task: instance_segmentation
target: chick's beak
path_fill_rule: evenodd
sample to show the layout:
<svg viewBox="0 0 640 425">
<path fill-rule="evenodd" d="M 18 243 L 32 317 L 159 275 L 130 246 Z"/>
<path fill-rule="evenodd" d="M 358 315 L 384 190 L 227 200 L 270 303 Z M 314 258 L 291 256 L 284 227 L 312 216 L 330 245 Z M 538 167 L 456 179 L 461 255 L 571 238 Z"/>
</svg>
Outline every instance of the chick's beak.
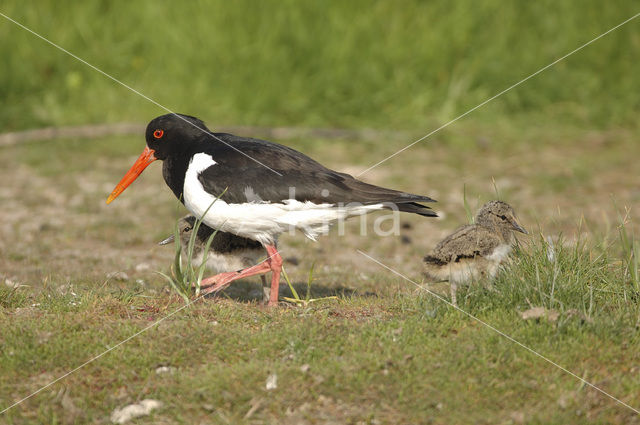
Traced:
<svg viewBox="0 0 640 425">
<path fill-rule="evenodd" d="M 520 224 L 518 224 L 515 218 L 512 218 L 511 223 L 513 227 L 513 229 L 524 234 L 528 234 L 527 230 L 523 228 Z"/>
<path fill-rule="evenodd" d="M 109 204 L 128 187 L 143 171 L 147 166 L 157 159 L 154 155 L 155 152 L 147 146 L 126 174 L 116 186 L 105 203 Z"/>
<path fill-rule="evenodd" d="M 172 235 L 170 236 L 158 243 L 158 245 L 165 245 L 174 242 L 175 238 L 175 235 Z"/>
</svg>

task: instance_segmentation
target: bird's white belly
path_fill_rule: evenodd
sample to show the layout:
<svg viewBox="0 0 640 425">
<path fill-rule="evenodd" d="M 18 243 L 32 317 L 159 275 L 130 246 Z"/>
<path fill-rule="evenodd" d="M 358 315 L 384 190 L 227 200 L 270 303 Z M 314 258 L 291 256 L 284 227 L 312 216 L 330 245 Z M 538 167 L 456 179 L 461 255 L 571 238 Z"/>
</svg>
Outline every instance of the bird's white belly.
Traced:
<svg viewBox="0 0 640 425">
<path fill-rule="evenodd" d="M 498 264 L 502 263 L 503 261 L 507 259 L 512 249 L 511 245 L 507 244 L 503 244 L 498 246 L 494 249 L 492 253 L 486 256 L 487 260 L 494 262 Z"/>
<path fill-rule="evenodd" d="M 198 179 L 198 175 L 207 168 L 216 164 L 209 154 L 197 153 L 192 159 L 186 173 L 183 191 L 185 207 L 210 227 L 259 241 L 264 244 L 273 244 L 279 234 L 298 228 L 308 237 L 314 240 L 319 235 L 327 232 L 330 225 L 338 220 L 384 208 L 382 204 L 369 205 L 342 206 L 326 203 L 318 204 L 290 199 L 277 203 L 249 200 L 245 203 L 236 204 L 228 203 L 206 192 Z M 246 193 L 253 193 L 252 188 L 247 188 Z"/>
</svg>

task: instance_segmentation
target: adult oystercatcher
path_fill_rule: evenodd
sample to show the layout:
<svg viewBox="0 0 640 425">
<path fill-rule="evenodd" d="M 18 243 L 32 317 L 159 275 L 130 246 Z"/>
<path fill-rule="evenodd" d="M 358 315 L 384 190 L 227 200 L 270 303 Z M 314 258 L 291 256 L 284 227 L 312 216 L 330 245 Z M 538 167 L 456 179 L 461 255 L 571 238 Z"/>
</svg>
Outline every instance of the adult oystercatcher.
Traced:
<svg viewBox="0 0 640 425">
<path fill-rule="evenodd" d="M 254 240 L 242 237 L 226 232 L 216 231 L 205 224 L 201 222 L 195 235 L 193 233 L 197 218 L 192 215 L 188 215 L 178 220 L 178 232 L 182 255 L 186 258 L 190 240 L 193 236 L 193 248 L 191 260 L 194 267 L 199 267 L 203 261 L 206 262 L 207 267 L 217 272 L 231 272 L 255 265 L 264 257 L 264 248 L 260 243 Z M 269 302 L 269 289 L 264 275 L 260 275 L 263 291 L 263 302 Z M 174 242 L 176 236 L 172 235 L 158 243 L 164 245 Z M 212 235 L 214 235 L 211 243 L 205 257 L 206 244 Z"/>
<path fill-rule="evenodd" d="M 201 120 L 191 116 L 172 113 L 154 118 L 146 128 L 146 148 L 115 188 L 107 200 L 109 204 L 136 179 L 149 164 L 158 159 L 163 161 L 163 176 L 167 184 L 189 211 L 210 227 L 260 242 L 265 247 L 268 256 L 264 262 L 243 270 L 218 274 L 202 281 L 203 293 L 218 291 L 235 280 L 272 271 L 269 306 L 277 304 L 282 259 L 276 248 L 277 236 L 288 230 L 300 229 L 310 240 L 327 231 L 330 224 L 336 221 L 382 209 L 390 209 L 427 216 L 437 216 L 432 210 L 419 202 L 434 202 L 429 197 L 383 188 L 360 181 L 349 175 L 331 170 L 305 155 L 285 146 L 263 140 L 241 137 L 223 133 L 212 133 Z"/>
<path fill-rule="evenodd" d="M 439 281 L 449 281 L 452 303 L 457 306 L 456 292 L 459 284 L 464 284 L 482 277 L 492 279 L 497 272 L 501 263 L 506 260 L 511 251 L 511 246 L 515 239 L 513 231 L 517 231 L 525 234 L 529 233 L 516 221 L 515 212 L 510 205 L 501 201 L 495 200 L 487 203 L 479 210 L 472 225 L 462 226 L 437 244 L 432 254 L 424 257 L 424 270 L 427 277 Z"/>
</svg>

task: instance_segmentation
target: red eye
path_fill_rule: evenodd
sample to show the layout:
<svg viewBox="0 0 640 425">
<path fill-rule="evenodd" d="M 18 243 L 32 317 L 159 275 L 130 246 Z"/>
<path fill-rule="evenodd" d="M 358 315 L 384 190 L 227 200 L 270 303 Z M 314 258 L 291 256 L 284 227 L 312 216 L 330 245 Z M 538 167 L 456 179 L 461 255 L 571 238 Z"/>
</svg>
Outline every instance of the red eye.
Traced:
<svg viewBox="0 0 640 425">
<path fill-rule="evenodd" d="M 162 138 L 164 133 L 163 130 L 155 130 L 153 134 L 154 138 L 158 139 Z"/>
</svg>

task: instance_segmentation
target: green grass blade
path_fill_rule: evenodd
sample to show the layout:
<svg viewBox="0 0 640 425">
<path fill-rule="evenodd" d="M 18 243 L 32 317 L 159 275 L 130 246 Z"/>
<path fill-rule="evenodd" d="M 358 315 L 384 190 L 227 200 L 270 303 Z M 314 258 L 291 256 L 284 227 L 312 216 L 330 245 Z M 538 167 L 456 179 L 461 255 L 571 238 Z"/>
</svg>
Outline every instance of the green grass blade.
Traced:
<svg viewBox="0 0 640 425">
<path fill-rule="evenodd" d="M 474 222 L 474 216 L 471 209 L 467 199 L 466 192 L 466 185 L 467 184 L 463 185 L 463 201 L 464 207 L 468 222 L 471 224 L 475 223 Z"/>
<path fill-rule="evenodd" d="M 307 284 L 305 299 L 307 301 L 311 300 L 310 299 L 311 291 L 310 293 L 311 288 L 311 284 L 313 279 L 313 274 L 315 266 L 315 261 L 314 261 L 309 271 L 308 277 Z"/>
<path fill-rule="evenodd" d="M 161 272 L 155 272 L 165 278 L 176 293 L 182 297 L 188 305 L 190 301 L 188 294 L 184 292 L 173 278 Z"/>
<path fill-rule="evenodd" d="M 284 277 L 293 295 L 294 299 L 298 301 L 302 301 L 300 297 L 295 289 L 292 284 L 285 270 L 284 265 L 282 268 L 282 274 Z"/>
</svg>

